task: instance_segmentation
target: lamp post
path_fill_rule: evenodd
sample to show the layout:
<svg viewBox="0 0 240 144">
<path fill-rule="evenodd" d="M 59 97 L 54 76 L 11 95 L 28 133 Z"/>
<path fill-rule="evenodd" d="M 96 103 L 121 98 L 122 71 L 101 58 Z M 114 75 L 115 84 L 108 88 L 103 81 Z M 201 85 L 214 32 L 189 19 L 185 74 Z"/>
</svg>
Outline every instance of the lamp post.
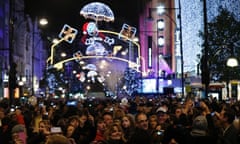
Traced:
<svg viewBox="0 0 240 144">
<path fill-rule="evenodd" d="M 32 95 L 36 94 L 35 93 L 34 86 L 35 82 L 34 84 L 35 69 L 35 47 L 36 49 L 37 45 L 35 45 L 35 34 L 38 34 L 39 36 L 38 29 L 39 24 L 40 26 L 44 26 L 48 24 L 48 22 L 46 18 L 43 18 L 39 19 L 39 22 L 37 17 L 33 22 L 32 29 L 32 90 L 31 88 L 32 92 Z"/>
<path fill-rule="evenodd" d="M 228 58 L 226 64 L 227 66 L 231 68 L 231 71 L 235 66 L 236 68 L 239 64 L 238 65 L 238 61 L 236 57 L 234 57 L 234 48 L 232 45 L 231 49 L 231 51 L 232 49 L 231 54 L 232 52 L 231 57 Z M 231 79 L 229 75 L 230 75 L 229 70 L 228 72 L 228 78 L 226 83 L 227 87 L 227 98 L 229 98 L 229 81 L 231 81 Z"/>
</svg>

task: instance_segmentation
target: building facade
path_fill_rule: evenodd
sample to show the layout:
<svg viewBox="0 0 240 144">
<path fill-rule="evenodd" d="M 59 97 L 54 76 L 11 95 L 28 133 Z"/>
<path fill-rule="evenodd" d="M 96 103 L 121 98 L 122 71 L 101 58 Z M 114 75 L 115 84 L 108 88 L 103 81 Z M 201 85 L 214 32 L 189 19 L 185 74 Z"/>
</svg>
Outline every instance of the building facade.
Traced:
<svg viewBox="0 0 240 144">
<path fill-rule="evenodd" d="M 20 84 L 15 91 L 14 96 L 27 96 L 32 95 L 37 93 L 39 85 L 39 82 L 43 75 L 44 70 L 47 57 L 46 49 L 44 48 L 44 44 L 41 37 L 40 32 L 37 21 L 30 17 L 24 10 L 24 0 L 4 0 L 0 2 L 0 43 L 1 73 L 1 89 L 0 98 L 9 97 L 8 82 L 10 66 L 9 62 L 11 58 L 13 62 L 17 64 L 17 83 Z M 22 90 L 20 94 L 20 89 Z M 21 84 L 18 82 L 22 82 Z"/>
<path fill-rule="evenodd" d="M 146 63 L 146 67 L 143 69 L 148 69 L 149 75 L 157 78 L 173 74 L 174 77 L 181 77 L 183 71 L 184 77 L 194 77 L 200 78 L 198 74 L 200 73 L 199 65 L 200 61 L 202 47 L 203 39 L 199 36 L 200 32 L 204 32 L 204 17 L 203 0 L 150 0 L 146 6 L 144 12 L 140 15 L 139 24 L 139 33 L 141 48 L 141 56 L 145 59 Z M 227 8 L 229 11 L 234 13 L 236 19 L 240 20 L 240 1 L 236 0 L 206 0 L 207 8 L 207 18 L 209 23 L 215 17 L 219 14 L 219 7 Z"/>
</svg>

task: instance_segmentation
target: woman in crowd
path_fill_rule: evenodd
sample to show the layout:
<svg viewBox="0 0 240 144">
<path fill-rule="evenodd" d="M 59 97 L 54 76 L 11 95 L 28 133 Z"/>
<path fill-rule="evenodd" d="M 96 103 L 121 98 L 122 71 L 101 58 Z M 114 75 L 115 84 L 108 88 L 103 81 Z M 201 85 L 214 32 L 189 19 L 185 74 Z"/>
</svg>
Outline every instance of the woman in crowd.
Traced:
<svg viewBox="0 0 240 144">
<path fill-rule="evenodd" d="M 134 117 L 130 114 L 126 114 L 126 115 L 122 117 L 121 123 L 122 129 L 123 127 L 124 137 L 127 139 L 125 140 L 129 140 L 129 139 L 133 133 L 135 128 L 135 126 Z"/>
<path fill-rule="evenodd" d="M 69 124 L 66 126 L 66 128 L 64 133 L 64 137 L 65 135 L 69 140 L 70 142 L 71 140 L 71 144 L 75 144 L 76 143 L 74 139 L 73 134 L 75 130 L 75 127 L 73 125 Z"/>
<path fill-rule="evenodd" d="M 125 139 L 123 131 L 121 126 L 115 123 L 113 123 L 113 124 L 109 126 L 106 130 L 104 134 L 104 139 L 103 143 L 110 144 L 124 144 L 126 143 L 126 139 Z"/>
<path fill-rule="evenodd" d="M 51 131 L 50 133 L 51 124 L 50 126 L 50 121 L 46 120 L 43 120 L 39 122 L 38 127 L 38 131 L 34 132 L 31 137 L 28 138 L 28 144 L 44 144 L 47 138 L 50 135 Z"/>
</svg>

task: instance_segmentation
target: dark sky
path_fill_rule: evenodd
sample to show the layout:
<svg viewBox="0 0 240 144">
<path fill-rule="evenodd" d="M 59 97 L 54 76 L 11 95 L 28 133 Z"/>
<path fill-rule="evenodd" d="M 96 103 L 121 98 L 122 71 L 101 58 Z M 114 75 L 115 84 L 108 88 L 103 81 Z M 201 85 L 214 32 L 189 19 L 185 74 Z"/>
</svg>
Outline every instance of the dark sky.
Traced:
<svg viewBox="0 0 240 144">
<path fill-rule="evenodd" d="M 91 2 L 93 2 L 93 0 L 37 0 L 39 1 L 33 0 L 25 0 L 25 3 L 26 13 L 29 13 L 32 17 L 36 16 L 41 17 L 45 17 L 48 19 L 49 23 L 46 29 L 53 33 L 59 33 L 64 24 L 68 24 L 73 27 L 82 29 L 81 28 L 82 24 L 87 21 L 87 20 L 83 18 L 84 17 L 79 15 L 80 11 L 83 6 Z M 115 20 L 114 23 L 111 23 L 113 27 L 119 28 L 124 23 L 137 27 L 138 25 L 138 12 L 139 14 L 141 8 L 144 4 L 144 0 L 102 0 L 97 2 L 102 2 L 109 6 L 112 10 L 115 16 Z"/>
</svg>

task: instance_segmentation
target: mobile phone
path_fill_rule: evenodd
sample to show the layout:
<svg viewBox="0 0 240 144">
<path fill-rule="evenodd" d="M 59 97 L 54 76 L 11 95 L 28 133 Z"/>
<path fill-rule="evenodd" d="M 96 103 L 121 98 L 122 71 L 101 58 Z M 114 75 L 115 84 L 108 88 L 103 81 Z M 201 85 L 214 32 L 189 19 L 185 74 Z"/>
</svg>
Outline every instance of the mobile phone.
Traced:
<svg viewBox="0 0 240 144">
<path fill-rule="evenodd" d="M 214 116 L 215 114 L 215 112 L 213 112 L 212 111 L 211 116 Z"/>
<path fill-rule="evenodd" d="M 76 106 L 77 105 L 77 101 L 68 101 L 66 105 L 69 106 Z"/>
<path fill-rule="evenodd" d="M 156 134 L 159 136 L 163 135 L 164 130 L 163 132 L 163 130 L 158 130 L 157 129 Z"/>
</svg>

